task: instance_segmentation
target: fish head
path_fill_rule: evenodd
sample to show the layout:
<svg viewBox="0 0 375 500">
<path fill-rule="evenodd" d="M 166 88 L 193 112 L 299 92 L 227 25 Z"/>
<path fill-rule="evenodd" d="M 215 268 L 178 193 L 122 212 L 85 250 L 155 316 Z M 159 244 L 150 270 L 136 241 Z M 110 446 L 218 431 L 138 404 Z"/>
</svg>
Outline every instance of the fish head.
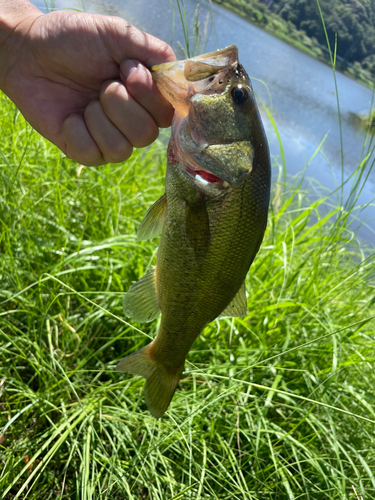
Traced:
<svg viewBox="0 0 375 500">
<path fill-rule="evenodd" d="M 205 191 L 220 190 L 237 187 L 250 177 L 252 171 L 257 147 L 264 148 L 265 155 L 268 156 L 268 148 L 250 80 L 245 70 L 238 60 L 238 49 L 233 45 L 224 49 L 185 60 L 162 64 L 151 68 L 154 80 L 161 93 L 175 107 L 175 114 L 172 126 L 171 144 L 173 149 L 172 153 L 177 165 L 185 171 L 200 189 Z"/>
</svg>

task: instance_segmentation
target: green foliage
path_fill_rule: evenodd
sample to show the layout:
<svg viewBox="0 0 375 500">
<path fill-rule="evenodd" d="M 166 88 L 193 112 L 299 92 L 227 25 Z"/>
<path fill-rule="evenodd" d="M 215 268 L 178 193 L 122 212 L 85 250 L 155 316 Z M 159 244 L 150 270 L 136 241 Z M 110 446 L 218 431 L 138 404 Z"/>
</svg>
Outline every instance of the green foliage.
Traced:
<svg viewBox="0 0 375 500">
<path fill-rule="evenodd" d="M 366 0 L 351 0 L 344 2 L 340 0 L 319 0 L 326 27 L 331 48 L 333 52 L 337 40 L 337 65 L 338 69 L 370 85 L 375 75 L 375 58 L 374 54 L 375 38 L 375 4 Z M 252 22 L 259 25 L 272 33 L 323 60 L 329 61 L 325 35 L 318 6 L 316 0 L 254 0 L 250 2 L 246 0 L 213 0 L 228 8 Z"/>
<path fill-rule="evenodd" d="M 83 169 L 78 177 L 76 165 L 32 130 L 6 98 L 1 97 L 0 202 L 0 303 L 0 499 L 65 499 L 243 499 L 256 498 L 301 499 L 354 498 L 354 492 L 368 499 L 375 498 L 375 403 L 374 270 L 372 254 L 353 237 L 348 216 L 355 203 L 340 209 L 326 196 L 311 202 L 301 184 L 276 183 L 266 238 L 248 278 L 248 317 L 210 323 L 192 348 L 180 386 L 164 419 L 157 421 L 150 416 L 143 401 L 143 379 L 114 372 L 114 365 L 124 356 L 148 342 L 157 331 L 157 322 L 145 326 L 128 322 L 123 317 L 121 303 L 124 292 L 154 261 L 157 242 L 135 242 L 136 229 L 148 207 L 163 193 L 165 141 L 157 141 L 149 150 L 137 151 L 126 164 Z M 353 201 L 362 183 L 360 168 L 353 179 Z M 315 188 L 309 183 L 308 194 Z"/>
<path fill-rule="evenodd" d="M 334 47 L 336 34 L 338 38 L 337 54 L 350 62 L 361 62 L 367 55 L 372 53 L 375 40 L 375 6 L 366 0 L 350 0 L 345 3 L 339 0 L 320 0 L 320 4 L 327 28 L 331 46 Z M 297 28 L 305 31 L 309 37 L 315 37 L 323 46 L 325 43 L 325 36 L 320 18 L 318 6 L 316 1 L 296 0 L 258 0 L 269 5 L 271 10 L 287 21 L 291 21 Z"/>
</svg>

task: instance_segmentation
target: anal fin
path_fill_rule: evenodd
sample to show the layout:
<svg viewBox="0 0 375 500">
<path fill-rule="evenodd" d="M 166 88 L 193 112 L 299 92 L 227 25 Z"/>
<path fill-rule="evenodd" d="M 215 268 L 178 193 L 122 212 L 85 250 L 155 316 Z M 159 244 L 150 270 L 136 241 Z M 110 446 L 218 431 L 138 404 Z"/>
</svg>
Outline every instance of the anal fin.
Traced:
<svg viewBox="0 0 375 500">
<path fill-rule="evenodd" d="M 137 234 L 137 241 L 146 240 L 159 237 L 162 231 L 164 221 L 167 211 L 166 195 L 165 194 L 160 198 L 149 208 L 144 217 L 138 229 Z"/>
<path fill-rule="evenodd" d="M 241 317 L 246 316 L 247 312 L 247 303 L 245 286 L 245 282 L 244 282 L 237 293 L 234 298 L 226 308 L 222 312 L 219 317 Z"/>
<path fill-rule="evenodd" d="M 156 285 L 156 276 L 155 267 L 138 281 L 132 285 L 126 294 L 123 301 L 123 309 L 126 316 L 131 317 L 136 321 L 143 322 L 149 322 L 156 318 L 160 312 L 157 296 Z"/>
</svg>

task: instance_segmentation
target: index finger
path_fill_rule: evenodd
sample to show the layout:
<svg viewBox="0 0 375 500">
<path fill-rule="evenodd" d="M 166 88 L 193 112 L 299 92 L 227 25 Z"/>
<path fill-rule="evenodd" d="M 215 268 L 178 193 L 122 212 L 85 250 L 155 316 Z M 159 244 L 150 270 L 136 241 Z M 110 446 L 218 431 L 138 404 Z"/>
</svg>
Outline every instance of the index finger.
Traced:
<svg viewBox="0 0 375 500">
<path fill-rule="evenodd" d="M 137 61 L 131 60 L 125 60 L 120 67 L 120 77 L 130 95 L 153 117 L 158 127 L 165 128 L 170 126 L 173 118 L 174 111 L 171 105 L 160 93 L 153 79 L 151 74 L 147 68 Z"/>
<path fill-rule="evenodd" d="M 119 64 L 126 59 L 135 59 L 141 62 L 148 68 L 154 65 L 176 60 L 176 57 L 171 47 L 165 42 L 151 35 L 139 30 L 122 19 L 117 17 L 106 18 L 105 16 L 98 16 L 105 20 L 105 41 L 111 57 Z"/>
</svg>

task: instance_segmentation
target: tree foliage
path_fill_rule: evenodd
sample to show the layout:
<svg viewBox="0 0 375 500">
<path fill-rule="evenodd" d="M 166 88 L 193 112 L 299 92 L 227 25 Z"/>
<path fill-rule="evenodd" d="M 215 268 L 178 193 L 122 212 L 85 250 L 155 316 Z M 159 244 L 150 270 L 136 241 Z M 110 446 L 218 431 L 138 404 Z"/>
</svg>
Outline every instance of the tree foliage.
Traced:
<svg viewBox="0 0 375 500">
<path fill-rule="evenodd" d="M 332 52 L 336 49 L 338 68 L 356 78 L 367 81 L 373 80 L 375 73 L 375 0 L 319 0 Z M 327 43 L 319 8 L 316 0 L 213 0 L 254 23 L 283 38 L 294 42 L 298 46 L 302 45 L 315 56 L 321 59 L 329 60 L 329 53 L 327 49 Z"/>
<path fill-rule="evenodd" d="M 375 0 L 321 0 L 320 4 L 331 46 L 335 47 L 335 39 L 337 35 L 337 54 L 351 63 L 357 62 L 374 72 L 375 65 Z M 272 11 L 287 21 L 292 22 L 297 29 L 305 31 L 308 36 L 316 38 L 320 44 L 325 45 L 326 41 L 317 2 L 309 0 L 258 0 L 263 3 Z"/>
</svg>

